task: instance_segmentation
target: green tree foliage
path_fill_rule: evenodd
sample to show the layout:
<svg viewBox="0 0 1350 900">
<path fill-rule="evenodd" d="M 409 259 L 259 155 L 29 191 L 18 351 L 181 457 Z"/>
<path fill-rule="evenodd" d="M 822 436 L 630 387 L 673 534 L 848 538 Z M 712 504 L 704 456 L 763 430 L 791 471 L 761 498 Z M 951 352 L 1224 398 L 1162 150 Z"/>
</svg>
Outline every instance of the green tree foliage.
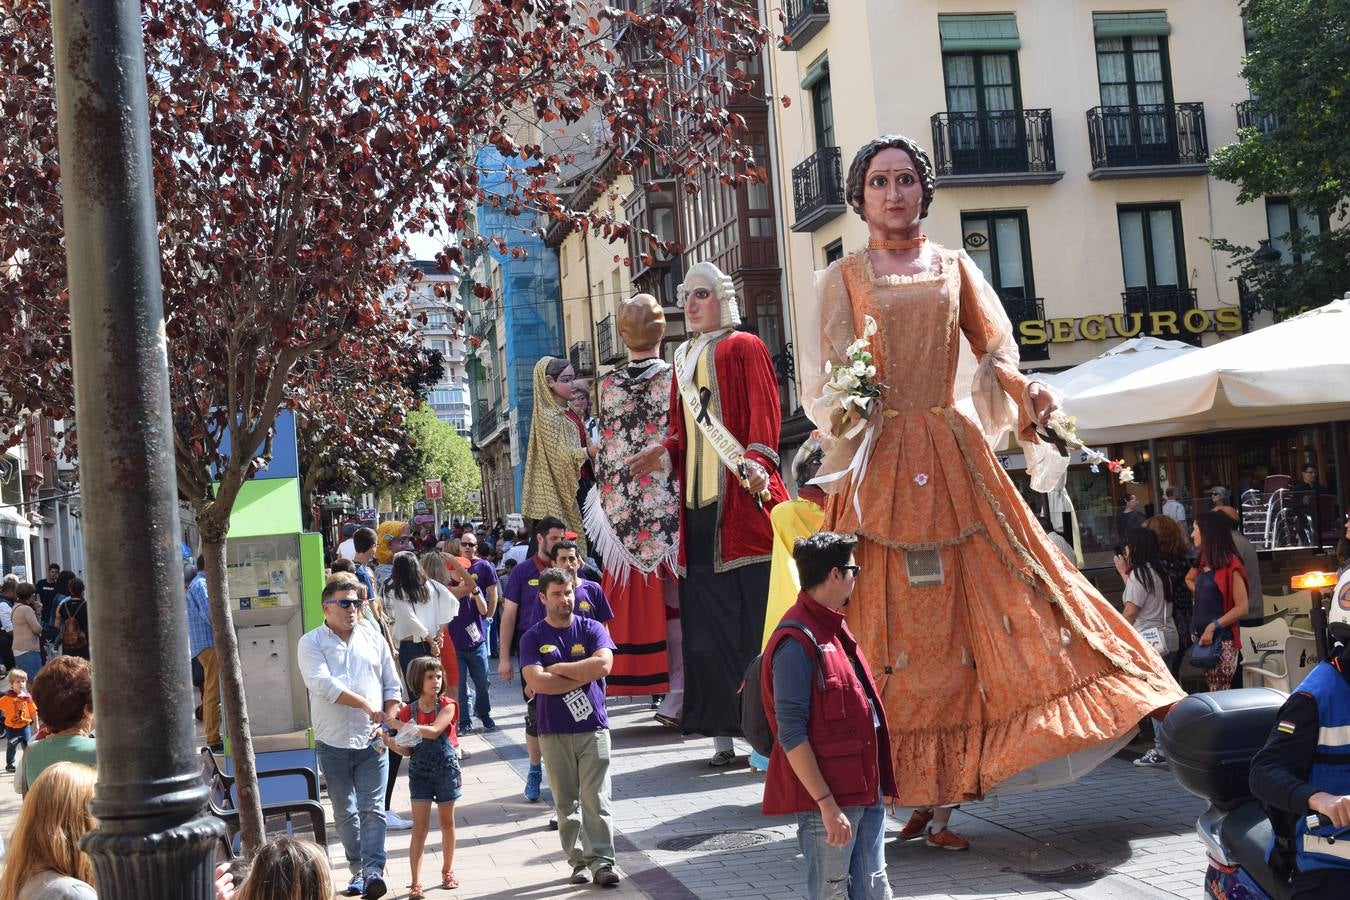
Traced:
<svg viewBox="0 0 1350 900">
<path fill-rule="evenodd" d="M 1350 229 L 1342 228 L 1350 208 L 1350 55 L 1350 0 L 1246 0 L 1242 6 L 1249 32 L 1249 50 L 1242 71 L 1251 88 L 1256 124 L 1238 130 L 1238 141 L 1217 150 L 1211 168 L 1216 177 L 1240 185 L 1240 202 L 1256 202 L 1269 195 L 1287 195 L 1310 214 L 1326 213 L 1334 227 L 1316 235 L 1300 230 L 1289 235 L 1297 263 L 1255 259 L 1256 249 L 1217 239 L 1213 246 L 1230 255 L 1251 309 L 1271 309 L 1279 319 L 1322 304 L 1350 289 Z"/>
<path fill-rule="evenodd" d="M 408 414 L 405 427 L 407 443 L 412 453 L 410 463 L 392 494 L 398 507 L 409 508 L 417 501 L 425 499 L 424 481 L 439 479 L 442 483 L 443 497 L 439 504 L 442 518 L 467 518 L 479 513 L 479 504 L 469 502 L 470 491 L 481 491 L 481 474 L 473 458 L 468 440 L 457 433 L 453 426 L 439 420 L 427 405 L 422 405 Z"/>
</svg>

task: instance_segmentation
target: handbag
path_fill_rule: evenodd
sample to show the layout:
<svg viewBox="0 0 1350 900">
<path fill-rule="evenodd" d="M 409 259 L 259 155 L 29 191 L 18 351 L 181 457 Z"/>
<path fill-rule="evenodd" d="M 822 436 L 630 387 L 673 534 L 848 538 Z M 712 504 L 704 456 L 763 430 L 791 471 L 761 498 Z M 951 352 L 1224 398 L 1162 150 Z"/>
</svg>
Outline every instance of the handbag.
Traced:
<svg viewBox="0 0 1350 900">
<path fill-rule="evenodd" d="M 1216 667 L 1220 664 L 1222 655 L 1222 641 L 1217 635 L 1208 646 L 1201 645 L 1198 641 L 1192 645 L 1190 662 L 1196 668 L 1208 670 Z"/>
</svg>

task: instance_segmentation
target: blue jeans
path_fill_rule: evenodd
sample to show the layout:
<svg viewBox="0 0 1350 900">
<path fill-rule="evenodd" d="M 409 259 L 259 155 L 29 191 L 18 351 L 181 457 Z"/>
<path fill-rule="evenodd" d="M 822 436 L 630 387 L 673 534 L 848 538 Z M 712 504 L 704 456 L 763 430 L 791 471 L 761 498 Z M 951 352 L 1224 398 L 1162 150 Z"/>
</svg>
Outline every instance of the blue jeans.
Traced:
<svg viewBox="0 0 1350 900">
<path fill-rule="evenodd" d="M 473 714 L 482 724 L 491 721 L 491 711 L 488 675 L 488 646 L 486 640 L 473 649 L 458 649 L 460 724 L 466 727 L 470 722 L 468 680 L 472 677 L 474 688 Z"/>
<path fill-rule="evenodd" d="M 808 874 L 807 895 L 812 900 L 890 900 L 892 895 L 886 873 L 884 854 L 885 810 L 882 803 L 869 807 L 849 807 L 842 809 L 851 824 L 852 841 L 843 846 L 830 846 L 826 841 L 826 832 L 821 813 L 797 813 L 799 846 L 806 861 Z"/>
<path fill-rule="evenodd" d="M 7 769 L 13 767 L 16 754 L 16 749 L 21 743 L 26 749 L 31 739 L 31 726 L 16 728 L 6 726 L 5 730 L 7 741 L 6 764 Z"/>
<path fill-rule="evenodd" d="M 27 674 L 30 685 L 37 674 L 42 665 L 41 655 L 40 651 L 26 651 L 15 655 L 15 667 L 22 670 Z"/>
<path fill-rule="evenodd" d="M 316 755 L 325 777 L 334 812 L 334 826 L 343 845 L 350 872 L 354 876 L 383 875 L 386 859 L 385 841 L 386 823 L 382 805 L 386 784 L 388 759 L 382 745 L 374 743 L 363 749 L 338 748 L 316 741 Z"/>
</svg>

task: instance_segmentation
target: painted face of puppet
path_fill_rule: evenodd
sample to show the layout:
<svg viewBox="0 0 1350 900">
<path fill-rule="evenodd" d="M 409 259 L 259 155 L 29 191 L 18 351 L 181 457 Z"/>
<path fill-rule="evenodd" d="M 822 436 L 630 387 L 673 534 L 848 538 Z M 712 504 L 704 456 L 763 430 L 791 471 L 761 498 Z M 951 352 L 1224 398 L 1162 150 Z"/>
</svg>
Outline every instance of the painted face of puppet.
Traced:
<svg viewBox="0 0 1350 900">
<path fill-rule="evenodd" d="M 566 405 L 573 399 L 575 374 L 572 365 L 567 365 L 556 377 L 545 375 L 545 381 L 560 403 Z"/>
<path fill-rule="evenodd" d="M 709 280 L 700 275 L 693 275 L 685 283 L 684 310 L 689 330 L 699 333 L 715 330 L 720 326 L 721 314 L 721 305 L 714 286 Z"/>
<path fill-rule="evenodd" d="M 917 167 L 907 151 L 894 147 L 881 150 L 870 162 L 864 183 L 863 212 L 871 233 L 885 235 L 908 232 L 915 228 L 923 213 L 923 188 Z"/>
</svg>

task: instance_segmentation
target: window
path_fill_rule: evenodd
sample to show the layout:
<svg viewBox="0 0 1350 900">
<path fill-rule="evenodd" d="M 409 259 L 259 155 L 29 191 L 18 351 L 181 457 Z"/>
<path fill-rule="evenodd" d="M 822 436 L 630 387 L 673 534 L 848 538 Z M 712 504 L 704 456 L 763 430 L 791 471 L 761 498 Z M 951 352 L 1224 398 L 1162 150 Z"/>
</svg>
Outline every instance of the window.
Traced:
<svg viewBox="0 0 1350 900">
<path fill-rule="evenodd" d="M 817 150 L 836 145 L 828 64 L 826 64 L 822 74 L 809 88 L 814 133 Z"/>
<path fill-rule="evenodd" d="M 999 157 L 1014 156 L 1006 164 L 1013 169 L 1021 168 L 1015 156 L 1025 156 L 1024 141 L 1018 138 L 1023 129 L 1022 118 L 1016 114 L 1021 107 L 1016 55 L 1010 52 L 965 52 L 944 54 L 943 61 L 953 167 L 955 171 L 981 171 Z"/>
<path fill-rule="evenodd" d="M 836 239 L 823 248 L 825 266 L 829 266 L 833 262 L 842 258 L 844 254 L 843 249 L 842 239 Z"/>
<path fill-rule="evenodd" d="M 1168 106 L 1172 101 L 1166 38 L 1160 35 L 1135 35 L 1112 37 L 1098 37 L 1096 43 L 1100 97 L 1103 110 L 1107 147 L 1133 147 L 1152 148 L 1162 155 L 1171 144 L 1173 131 Z"/>
<path fill-rule="evenodd" d="M 1306 252 L 1293 252 L 1292 232 L 1301 231 L 1304 239 L 1317 236 L 1329 228 L 1329 217 L 1324 214 L 1319 215 L 1295 204 L 1289 198 L 1267 197 L 1266 202 L 1266 215 L 1271 246 L 1280 252 L 1282 264 L 1301 263 L 1309 258 Z"/>
<path fill-rule="evenodd" d="M 1035 298 L 1026 211 L 962 213 L 963 242 L 967 252 L 980 268 L 986 279 L 1002 299 L 1021 299 Z"/>
<path fill-rule="evenodd" d="M 1163 288 L 1182 288 L 1186 286 L 1185 264 L 1180 209 L 1179 204 L 1159 204 L 1140 206 L 1118 206 L 1118 220 L 1125 285 L 1128 290 L 1149 290 Z"/>
</svg>

